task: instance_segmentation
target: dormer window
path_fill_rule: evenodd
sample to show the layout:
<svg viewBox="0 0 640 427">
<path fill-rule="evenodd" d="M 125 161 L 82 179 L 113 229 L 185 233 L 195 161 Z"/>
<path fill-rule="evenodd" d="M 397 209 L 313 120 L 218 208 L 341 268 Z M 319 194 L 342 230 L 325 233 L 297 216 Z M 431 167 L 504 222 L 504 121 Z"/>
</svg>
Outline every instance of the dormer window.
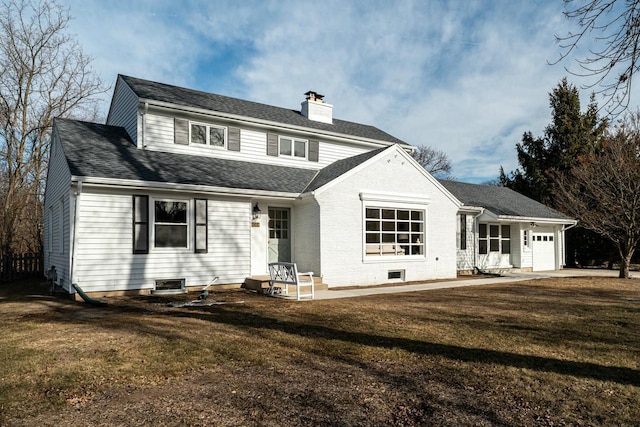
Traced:
<svg viewBox="0 0 640 427">
<path fill-rule="evenodd" d="M 227 134 L 227 128 L 220 126 L 190 122 L 190 143 L 196 145 L 206 145 L 224 148 L 226 146 Z"/>
<path fill-rule="evenodd" d="M 279 137 L 279 156 L 289 156 L 303 159 L 307 159 L 307 140 L 300 139 L 288 137 Z"/>
</svg>

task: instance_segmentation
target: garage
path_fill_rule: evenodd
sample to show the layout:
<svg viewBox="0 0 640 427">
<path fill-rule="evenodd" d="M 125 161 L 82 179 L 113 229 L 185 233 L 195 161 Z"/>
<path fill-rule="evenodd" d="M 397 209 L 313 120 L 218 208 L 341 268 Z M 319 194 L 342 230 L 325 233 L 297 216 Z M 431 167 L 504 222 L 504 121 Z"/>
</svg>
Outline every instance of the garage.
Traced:
<svg viewBox="0 0 640 427">
<path fill-rule="evenodd" d="M 532 254 L 533 262 L 532 266 L 534 271 L 556 270 L 556 257 L 555 253 L 556 249 L 556 244 L 554 236 L 555 233 L 551 230 L 547 231 L 542 230 L 540 231 L 536 231 L 532 233 Z"/>
</svg>

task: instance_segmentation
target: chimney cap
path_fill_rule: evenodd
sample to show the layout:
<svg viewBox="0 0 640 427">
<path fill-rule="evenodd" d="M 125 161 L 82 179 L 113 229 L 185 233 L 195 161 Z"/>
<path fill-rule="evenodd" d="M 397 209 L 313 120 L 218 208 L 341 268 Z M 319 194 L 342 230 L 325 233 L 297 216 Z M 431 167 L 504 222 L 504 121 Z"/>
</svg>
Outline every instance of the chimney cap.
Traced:
<svg viewBox="0 0 640 427">
<path fill-rule="evenodd" d="M 311 100 L 321 102 L 323 102 L 324 95 L 318 93 L 310 90 L 311 91 L 307 91 L 304 95 L 305 95 L 307 100 Z"/>
</svg>

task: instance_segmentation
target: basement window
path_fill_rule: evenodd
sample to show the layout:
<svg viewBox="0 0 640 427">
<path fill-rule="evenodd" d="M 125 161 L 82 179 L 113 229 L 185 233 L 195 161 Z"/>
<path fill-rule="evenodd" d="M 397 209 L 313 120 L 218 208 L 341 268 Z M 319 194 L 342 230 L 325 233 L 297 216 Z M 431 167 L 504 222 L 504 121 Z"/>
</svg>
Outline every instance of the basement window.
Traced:
<svg viewBox="0 0 640 427">
<path fill-rule="evenodd" d="M 404 281 L 405 275 L 405 270 L 391 270 L 389 271 L 388 272 L 388 280 L 391 280 L 396 279 L 402 281 Z"/>
<path fill-rule="evenodd" d="M 177 290 L 181 290 L 185 288 L 185 279 L 184 278 L 180 279 L 164 279 L 155 281 L 155 287 L 156 291 L 164 291 Z"/>
</svg>

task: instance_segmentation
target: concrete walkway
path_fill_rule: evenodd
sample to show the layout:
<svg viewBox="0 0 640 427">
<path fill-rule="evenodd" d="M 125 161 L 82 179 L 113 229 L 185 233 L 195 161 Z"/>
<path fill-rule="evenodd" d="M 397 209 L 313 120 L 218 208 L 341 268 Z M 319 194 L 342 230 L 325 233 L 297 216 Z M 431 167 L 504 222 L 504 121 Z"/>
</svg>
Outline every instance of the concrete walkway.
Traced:
<svg viewBox="0 0 640 427">
<path fill-rule="evenodd" d="M 315 300 L 333 299 L 366 296 L 369 295 L 392 294 L 406 292 L 422 291 L 436 289 L 451 288 L 467 286 L 475 286 L 491 284 L 510 283 L 529 280 L 559 277 L 618 277 L 619 272 L 616 270 L 582 269 L 567 269 L 551 271 L 524 273 L 508 273 L 500 277 L 475 278 L 466 280 L 456 280 L 405 285 L 400 285 L 384 287 L 355 288 L 345 289 L 335 288 L 327 290 L 315 291 Z"/>
</svg>

